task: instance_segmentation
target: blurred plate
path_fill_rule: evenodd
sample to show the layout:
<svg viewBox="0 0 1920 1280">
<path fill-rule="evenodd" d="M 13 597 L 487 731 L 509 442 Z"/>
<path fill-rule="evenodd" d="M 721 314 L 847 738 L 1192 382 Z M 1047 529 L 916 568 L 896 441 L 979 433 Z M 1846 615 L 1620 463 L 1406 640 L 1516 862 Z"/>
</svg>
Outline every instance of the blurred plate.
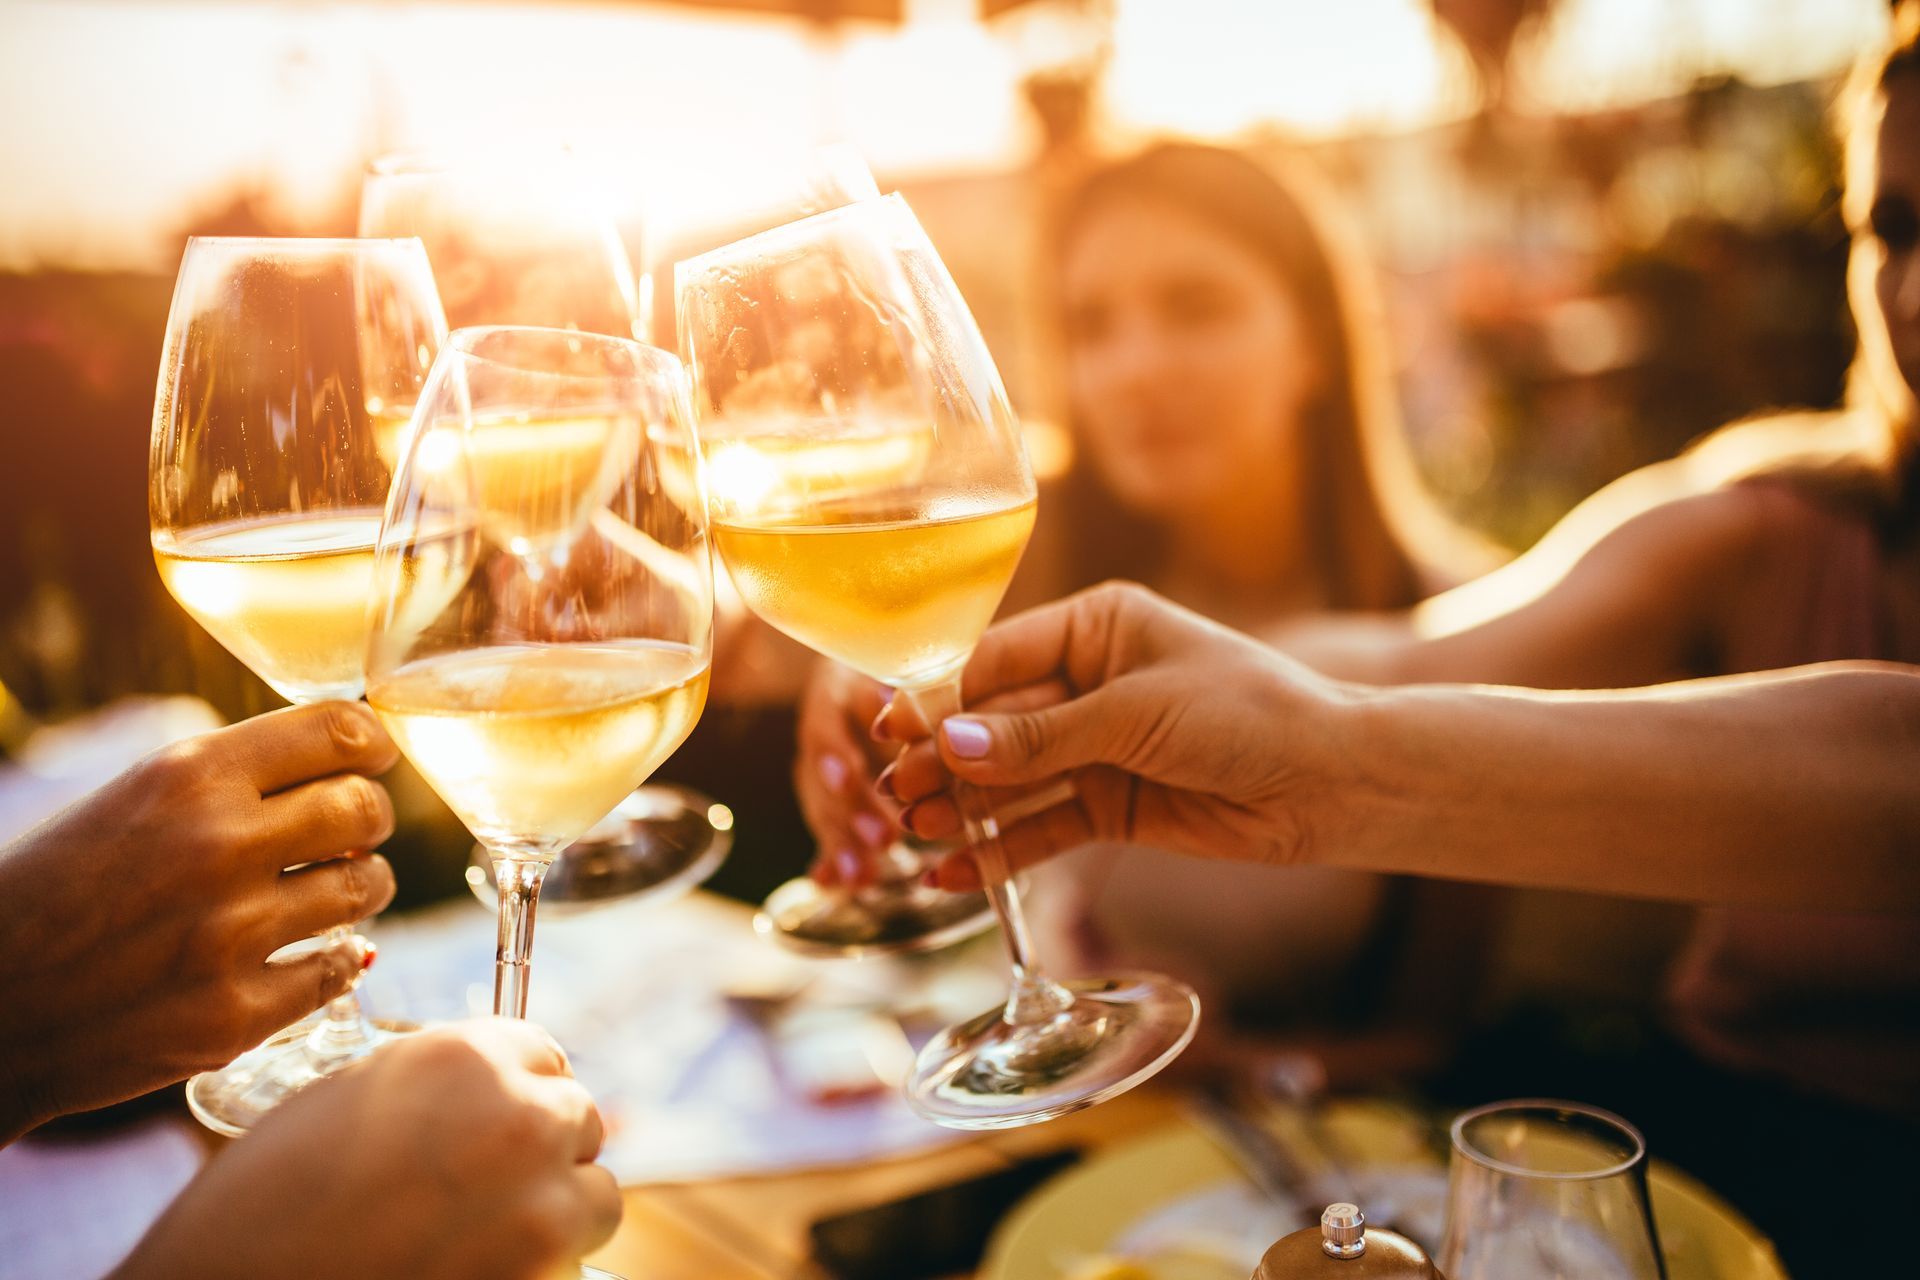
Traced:
<svg viewBox="0 0 1920 1280">
<path fill-rule="evenodd" d="M 1240 1173 L 1207 1135 L 1190 1125 L 1178 1124 L 1104 1151 L 1041 1187 L 1004 1221 L 991 1240 L 980 1280 L 1244 1280 L 1255 1264 L 1245 1261 L 1252 1215 L 1276 1212 L 1246 1190 Z M 1770 1242 L 1737 1212 L 1694 1179 L 1655 1160 L 1650 1177 L 1653 1205 L 1671 1280 L 1787 1280 Z M 1444 1175 L 1402 1113 L 1388 1106 L 1346 1101 L 1329 1105 L 1325 1121 L 1356 1173 L 1356 1179 L 1389 1183 L 1403 1196 L 1425 1184 L 1444 1187 Z"/>
</svg>

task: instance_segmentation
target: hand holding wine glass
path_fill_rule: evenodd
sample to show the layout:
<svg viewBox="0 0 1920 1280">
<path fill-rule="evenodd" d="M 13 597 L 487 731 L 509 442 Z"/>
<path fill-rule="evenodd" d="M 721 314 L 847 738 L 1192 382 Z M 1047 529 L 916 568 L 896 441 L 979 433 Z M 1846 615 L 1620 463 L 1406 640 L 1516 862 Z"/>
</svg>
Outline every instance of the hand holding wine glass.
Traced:
<svg viewBox="0 0 1920 1280">
<path fill-rule="evenodd" d="M 211 635 L 284 697 L 297 704 L 361 696 L 373 545 L 390 479 L 369 404 L 412 400 L 446 331 L 425 255 L 418 240 L 194 238 L 187 246 L 171 305 L 153 416 L 149 496 L 153 551 L 160 576 L 173 596 Z M 291 1093 L 371 1050 L 390 1031 L 372 1027 L 349 992 L 333 1001 L 318 1024 L 269 1042 L 189 1084 L 188 1101 L 204 1124 L 231 1135 L 242 1132 Z M 347 853 L 349 849 L 314 849 L 306 862 Z"/>
<path fill-rule="evenodd" d="M 218 1066 L 353 986 L 371 952 L 355 937 L 270 962 L 269 955 L 328 927 L 365 918 L 384 908 L 394 889 L 392 870 L 378 854 L 341 858 L 338 850 L 374 848 L 392 831 L 392 809 L 374 777 L 398 758 L 394 746 L 365 707 L 337 702 L 274 712 L 166 747 L 0 850 L 0 893 L 34 908 L 10 913 L 0 935 L 13 986 L 0 1015 L 0 1144 L 56 1116 L 107 1106 Z"/>
<path fill-rule="evenodd" d="M 161 1217 L 112 1280 L 176 1280 L 265 1276 L 354 1276 L 369 1280 L 464 1280 L 552 1276 L 555 1267 L 596 1247 L 611 1235 L 621 1216 L 620 1196 L 612 1174 L 594 1163 L 603 1133 L 600 1116 L 550 1037 L 530 1024 L 491 1019 L 437 1027 L 389 1046 L 352 1071 L 327 1079 L 268 1118 L 251 1136 L 215 1156 Z"/>
<path fill-rule="evenodd" d="M 951 278 L 904 201 L 891 195 L 803 219 L 680 264 L 675 274 L 683 349 L 690 363 L 718 548 L 745 602 L 766 621 L 819 652 L 897 690 L 924 722 L 935 725 L 962 710 L 960 674 L 1006 589 L 1034 524 L 1036 488 L 1021 437 L 992 360 Z M 1186 986 L 1150 973 L 1061 984 L 1038 970 L 1015 886 L 999 853 L 996 824 L 980 795 L 959 789 L 966 839 L 985 868 L 983 888 L 1008 945 L 1014 987 L 1006 1005 L 940 1034 L 921 1052 L 907 1096 L 920 1113 L 955 1128 L 990 1128 L 1037 1122 L 1094 1104 L 1152 1076 L 1184 1048 L 1198 1019 L 1198 1001 Z M 896 849 L 890 872 L 874 884 L 826 887 L 803 877 L 768 899 L 760 927 L 798 949 L 840 954 L 927 949 L 976 932 L 986 923 L 970 894 L 947 894 L 922 883 L 920 859 Z"/>
</svg>

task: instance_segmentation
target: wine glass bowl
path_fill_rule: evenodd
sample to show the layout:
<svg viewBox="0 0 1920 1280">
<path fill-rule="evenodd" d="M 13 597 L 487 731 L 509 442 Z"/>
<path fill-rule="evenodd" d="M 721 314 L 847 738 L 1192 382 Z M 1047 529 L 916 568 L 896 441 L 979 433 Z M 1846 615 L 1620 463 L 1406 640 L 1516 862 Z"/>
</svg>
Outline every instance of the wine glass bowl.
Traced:
<svg viewBox="0 0 1920 1280">
<path fill-rule="evenodd" d="M 1615 1114 L 1578 1103 L 1533 1099 L 1491 1104 L 1462 1113 L 1452 1124 L 1446 1236 L 1436 1261 L 1448 1276 L 1463 1280 L 1665 1280 L 1665 1264 L 1653 1218 L 1647 1183 L 1648 1155 L 1645 1140 L 1634 1126 Z"/>
<path fill-rule="evenodd" d="M 381 157 L 370 163 L 363 181 L 359 218 L 360 235 L 417 235 L 425 246 L 452 327 L 514 324 L 573 329 L 645 340 L 648 312 L 618 230 L 586 166 L 564 148 L 485 155 L 435 151 L 400 152 Z"/>
<path fill-rule="evenodd" d="M 419 241 L 197 237 L 189 241 L 176 282 L 156 390 L 150 460 L 151 541 L 159 576 L 178 603 L 224 647 L 291 703 L 360 697 L 374 544 L 391 477 L 368 405 L 386 398 L 412 401 L 446 332 L 429 265 Z M 186 1092 L 195 1114 L 212 1129 L 237 1136 L 291 1092 L 372 1050 L 400 1025 L 366 1023 L 351 993 L 331 1003 L 324 1017 L 281 1033 L 220 1071 L 195 1075 Z"/>
</svg>

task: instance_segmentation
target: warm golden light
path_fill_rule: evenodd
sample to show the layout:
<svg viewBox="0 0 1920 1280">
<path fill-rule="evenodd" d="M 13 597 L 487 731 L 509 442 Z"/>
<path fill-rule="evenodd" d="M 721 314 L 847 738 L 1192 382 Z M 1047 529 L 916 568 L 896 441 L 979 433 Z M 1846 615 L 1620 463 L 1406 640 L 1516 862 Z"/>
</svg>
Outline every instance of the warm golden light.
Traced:
<svg viewBox="0 0 1920 1280">
<path fill-rule="evenodd" d="M 969 0 L 915 0 L 904 27 L 851 26 L 832 40 L 795 21 L 641 5 L 458 3 L 380 6 L 249 6 L 195 2 L 12 0 L 0 49 L 0 118 L 22 123 L 0 132 L 0 173 L 33 175 L 33 181 L 0 184 L 0 261 L 162 266 L 173 228 L 240 187 L 258 188 L 282 212 L 314 218 L 340 198 L 369 154 L 402 147 L 461 150 L 540 147 L 567 140 L 606 173 L 621 221 L 677 228 L 719 226 L 793 195 L 814 146 L 837 138 L 853 143 L 882 173 L 897 176 L 1015 168 L 1029 157 L 1035 139 L 1013 54 L 974 18 Z M 1423 1 L 1118 0 L 1104 110 L 1121 132 L 1230 136 L 1268 124 L 1311 133 L 1416 126 L 1472 105 L 1464 57 L 1435 27 Z M 1548 110 L 1678 92 L 1700 72 L 1732 72 L 1761 82 L 1832 73 L 1885 27 L 1883 0 L 1696 0 L 1681 23 L 1662 0 L 1567 0 L 1530 50 L 1529 97 Z"/>
</svg>

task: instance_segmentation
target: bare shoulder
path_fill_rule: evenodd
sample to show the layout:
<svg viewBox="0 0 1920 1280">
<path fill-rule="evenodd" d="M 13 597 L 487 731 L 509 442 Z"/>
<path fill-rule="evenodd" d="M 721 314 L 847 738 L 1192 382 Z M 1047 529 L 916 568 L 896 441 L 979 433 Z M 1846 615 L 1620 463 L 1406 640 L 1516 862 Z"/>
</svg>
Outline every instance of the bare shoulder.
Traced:
<svg viewBox="0 0 1920 1280">
<path fill-rule="evenodd" d="M 1795 531 L 1829 517 L 1838 508 L 1870 503 L 1882 474 L 1876 455 L 1884 441 L 1862 415 L 1845 412 L 1786 413 L 1736 423 L 1715 431 L 1674 459 L 1643 467 L 1606 486 L 1577 507 L 1548 538 L 1570 537 L 1589 546 L 1631 526 L 1719 547 L 1753 547 L 1753 540 Z"/>
<path fill-rule="evenodd" d="M 1492 574 L 1430 600 L 1415 612 L 1420 629 L 1428 635 L 1456 633 L 1553 598 L 1586 600 L 1627 592 L 1642 599 L 1692 591 L 1701 579 L 1736 566 L 1756 549 L 1767 525 L 1767 498 L 1744 485 L 1703 486 L 1685 463 L 1678 459 L 1642 468 L 1610 484 L 1578 505 L 1527 552 Z"/>
</svg>

